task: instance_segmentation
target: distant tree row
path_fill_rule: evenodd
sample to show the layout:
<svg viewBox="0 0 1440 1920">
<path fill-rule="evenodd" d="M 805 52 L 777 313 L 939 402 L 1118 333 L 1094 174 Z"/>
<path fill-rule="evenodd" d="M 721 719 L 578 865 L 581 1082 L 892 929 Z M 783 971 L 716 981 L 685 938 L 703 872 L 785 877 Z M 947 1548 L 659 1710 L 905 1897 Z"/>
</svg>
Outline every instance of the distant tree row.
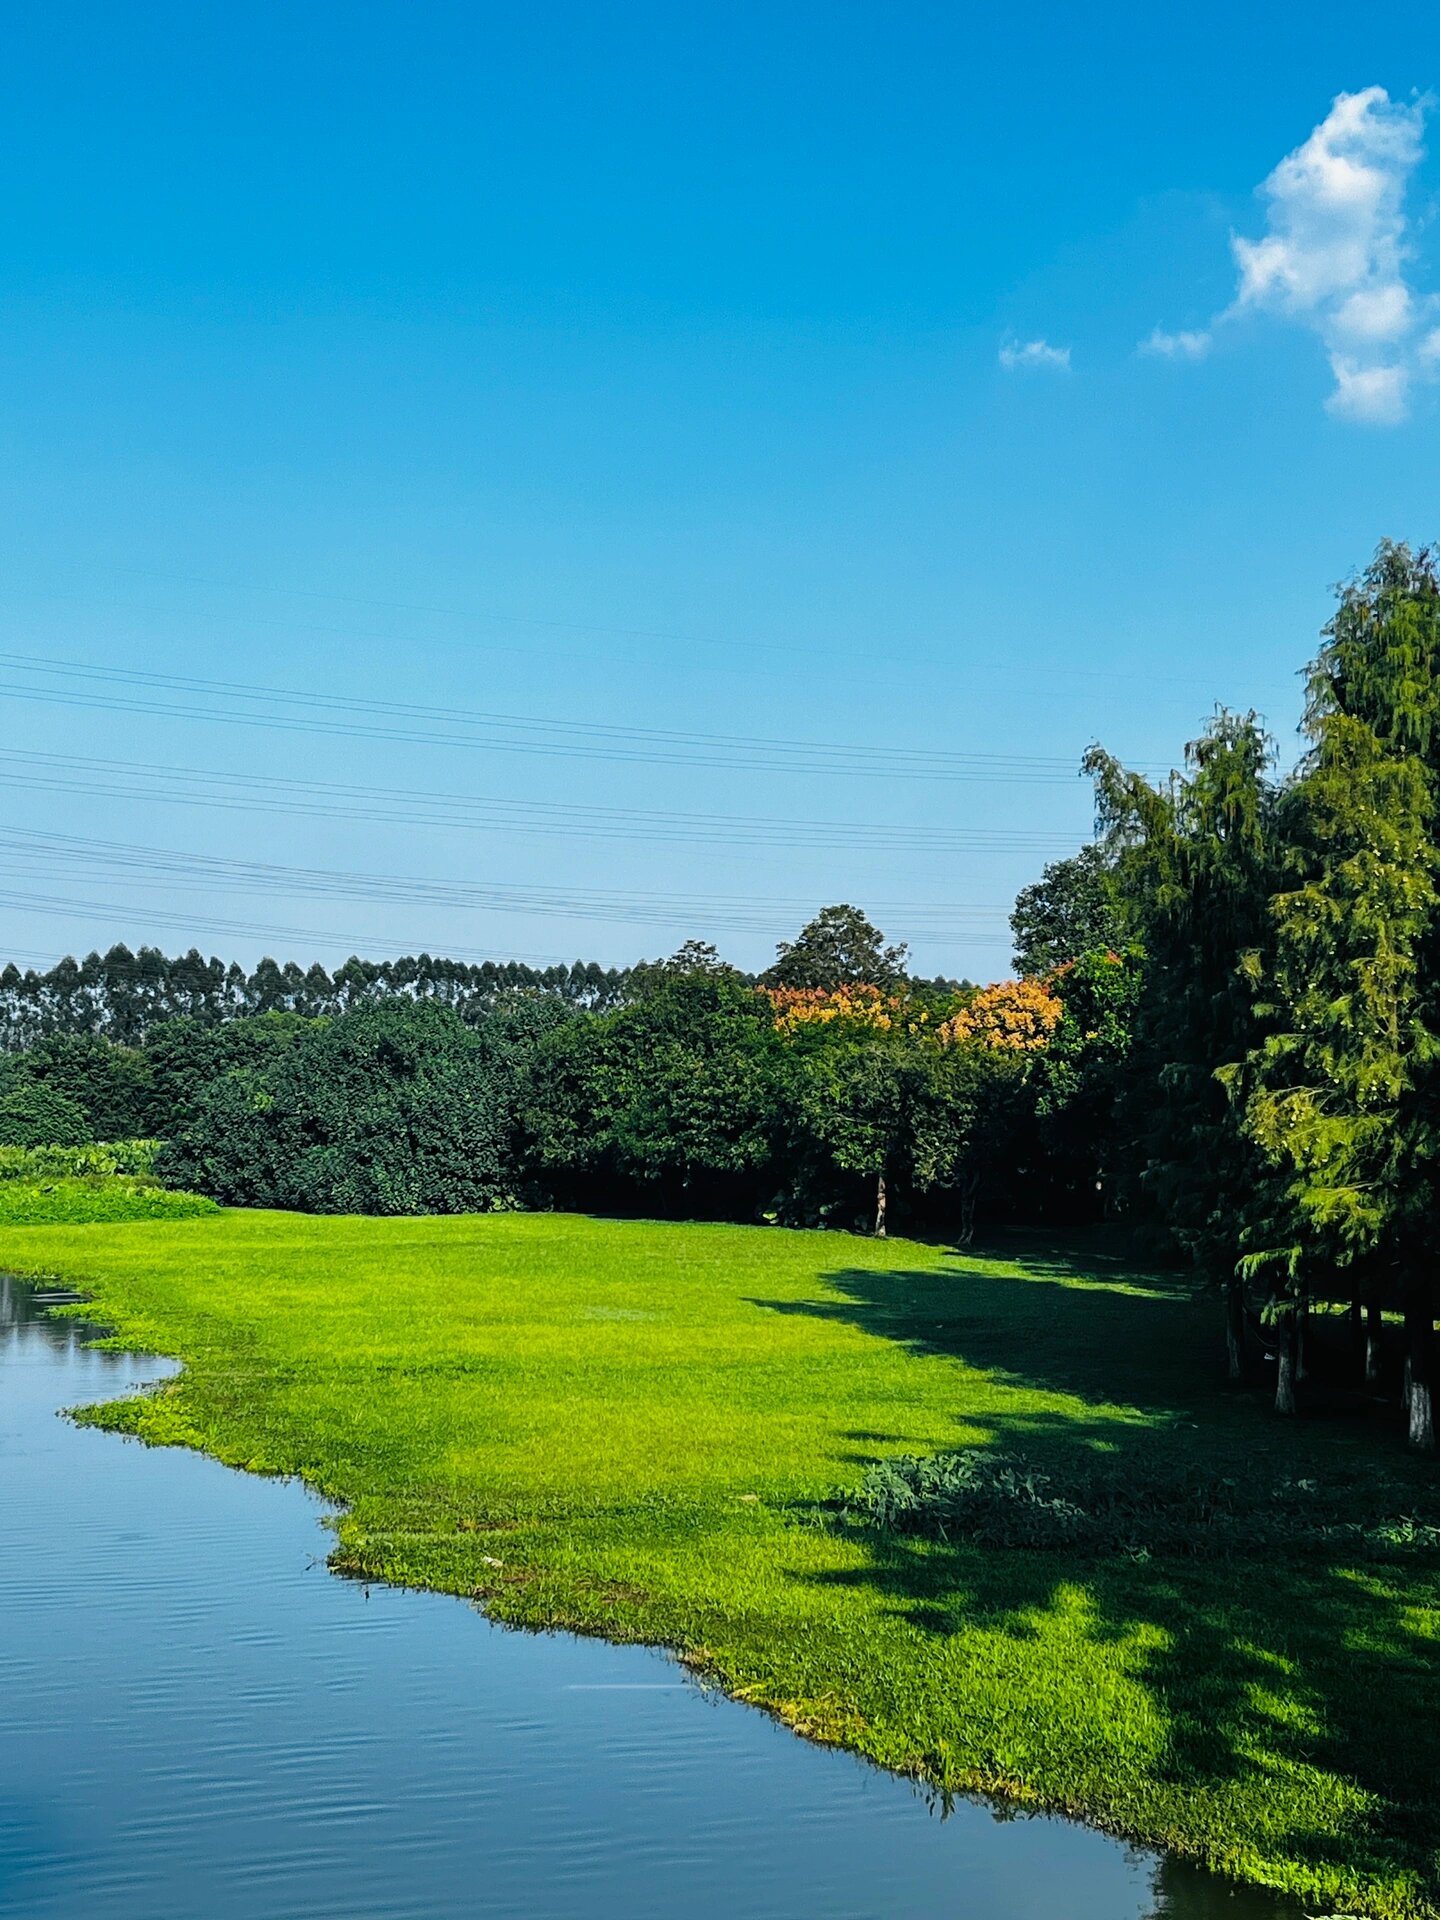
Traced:
<svg viewBox="0 0 1440 1920">
<path fill-rule="evenodd" d="M 575 1007 L 604 1008 L 622 999 L 629 970 L 584 961 L 538 968 L 514 961 L 470 964 L 424 954 L 380 963 L 352 957 L 331 973 L 317 963 L 306 968 L 265 958 L 252 971 L 197 952 L 171 957 L 156 948 L 115 946 L 105 953 L 64 959 L 44 972 L 7 965 L 0 974 L 0 1051 L 17 1052 L 53 1035 L 92 1035 L 134 1046 L 162 1023 L 182 1017 L 207 1025 L 274 1012 L 312 1018 L 330 1017 L 389 998 L 434 1001 L 469 1021 L 487 1014 L 499 996 L 520 991 L 549 995 Z"/>
<path fill-rule="evenodd" d="M 445 1005 L 470 1024 L 482 1019 L 507 995 L 537 994 L 595 1012 L 621 1005 L 635 970 L 582 961 L 539 968 L 516 961 L 462 962 L 425 954 L 378 962 L 352 956 L 332 973 L 316 962 L 306 967 L 264 958 L 251 971 L 194 950 L 173 957 L 152 946 L 133 951 L 122 944 L 79 960 L 68 957 L 47 970 L 20 969 L 11 962 L 0 971 L 0 1053 L 21 1051 L 53 1036 L 96 1036 L 134 1047 L 165 1022 L 184 1018 L 207 1026 L 274 1012 L 310 1019 L 331 1017 L 393 998 Z M 826 908 L 803 943 L 785 944 L 769 977 L 807 985 L 821 973 L 888 984 L 903 964 L 904 948 L 887 948 L 878 934 L 857 939 L 855 926 L 869 923 L 851 907 Z M 961 984 L 942 980 L 925 984 L 941 987 Z"/>
</svg>

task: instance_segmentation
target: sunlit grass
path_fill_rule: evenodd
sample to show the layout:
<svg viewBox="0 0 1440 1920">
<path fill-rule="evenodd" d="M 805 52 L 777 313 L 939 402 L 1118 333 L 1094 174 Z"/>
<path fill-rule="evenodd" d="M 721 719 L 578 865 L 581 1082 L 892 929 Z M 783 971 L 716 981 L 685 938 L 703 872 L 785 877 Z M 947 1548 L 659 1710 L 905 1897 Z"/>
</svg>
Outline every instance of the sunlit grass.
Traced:
<svg viewBox="0 0 1440 1920">
<path fill-rule="evenodd" d="M 202 1445 L 237 1465 L 304 1476 L 347 1506 L 336 1559 L 347 1571 L 477 1595 L 497 1617 L 669 1643 L 738 1694 L 890 1765 L 1056 1807 L 1350 1911 L 1434 1913 L 1440 1900 L 1440 1687 L 1435 1659 L 1440 1593 L 1430 1568 L 1092 1558 L 845 1534 L 823 1523 L 822 1505 L 880 1453 L 921 1452 L 973 1440 L 1125 1463 L 1157 1451 L 1269 1476 L 1310 1473 L 1364 1491 L 1376 1471 L 1401 1490 L 1422 1485 L 1388 1433 L 1361 1422 L 1275 1423 L 1256 1400 L 1220 1391 L 1215 1312 L 1176 1286 L 1096 1257 L 1016 1243 L 1017 1258 L 964 1258 L 914 1243 L 720 1226 L 608 1222 L 556 1215 L 373 1221 L 230 1212 L 207 1219 L 118 1226 L 2 1228 L 0 1262 L 81 1282 L 125 1341 L 187 1360 L 178 1385 L 97 1417 L 151 1439 Z"/>
</svg>

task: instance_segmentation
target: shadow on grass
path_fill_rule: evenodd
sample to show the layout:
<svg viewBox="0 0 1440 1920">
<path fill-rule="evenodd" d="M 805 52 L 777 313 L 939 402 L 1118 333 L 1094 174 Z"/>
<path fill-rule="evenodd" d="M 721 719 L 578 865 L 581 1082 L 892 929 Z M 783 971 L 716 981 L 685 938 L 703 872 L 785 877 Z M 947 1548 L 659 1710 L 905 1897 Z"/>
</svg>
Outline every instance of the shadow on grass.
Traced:
<svg viewBox="0 0 1440 1920">
<path fill-rule="evenodd" d="M 1407 1872 L 1433 1907 L 1440 1907 L 1440 1668 L 1433 1631 L 1440 1581 L 1431 1565 L 1370 1563 L 1342 1549 L 1326 1553 L 1140 1558 L 1064 1549 L 995 1549 L 866 1530 L 867 1564 L 821 1579 L 881 1591 L 911 1626 L 943 1637 L 979 1630 L 1036 1645 L 1060 1627 L 1116 1648 L 1131 1679 L 1146 1690 L 1165 1740 L 1150 1777 L 1243 1810 L 1241 1825 L 1296 1863 L 1384 1878 Z M 1156 1470 L 1250 1477 L 1262 1489 L 1285 1477 L 1315 1477 L 1332 1515 L 1362 1520 L 1434 1506 L 1434 1473 L 1399 1456 L 1387 1435 L 1317 1422 L 1277 1423 L 1257 1396 L 1223 1391 L 1217 1309 L 1180 1286 L 1111 1264 L 1026 1252 L 1019 1276 L 978 1255 L 945 1271 L 848 1269 L 825 1276 L 833 1295 L 810 1302 L 759 1302 L 775 1311 L 843 1321 L 923 1355 L 947 1355 L 1016 1390 L 1014 1412 L 969 1413 L 957 1380 L 957 1418 L 1062 1480 L 1078 1471 L 1154 1476 Z M 1295 1770 L 1314 1768 L 1366 1797 L 1369 1812 L 1341 1811 L 1337 1790 L 1306 1783 Z M 1034 1664 L 1037 1721 L 1045 1722 L 1044 1658 Z M 1057 1392 L 1082 1404 L 1058 1411 L 1035 1400 Z M 1333 1827 L 1301 1810 L 1328 1800 Z M 1214 1844 L 1223 1850 L 1228 1818 L 1217 1810 Z M 892 1452 L 889 1435 L 849 1435 Z"/>
</svg>

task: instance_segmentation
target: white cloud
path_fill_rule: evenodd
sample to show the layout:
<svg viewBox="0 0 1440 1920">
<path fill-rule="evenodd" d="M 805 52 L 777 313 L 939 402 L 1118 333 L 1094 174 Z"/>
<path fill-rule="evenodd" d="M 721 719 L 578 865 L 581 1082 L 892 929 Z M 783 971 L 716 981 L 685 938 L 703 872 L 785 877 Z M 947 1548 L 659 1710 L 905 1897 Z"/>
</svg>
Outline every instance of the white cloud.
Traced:
<svg viewBox="0 0 1440 1920">
<path fill-rule="evenodd" d="M 1209 329 L 1168 332 L 1157 326 L 1148 338 L 1140 344 L 1140 351 L 1162 357 L 1176 359 L 1199 359 L 1207 354 L 1213 340 Z"/>
<path fill-rule="evenodd" d="M 1259 189 L 1268 206 L 1267 229 L 1259 239 L 1231 238 L 1239 279 L 1235 300 L 1212 324 L 1219 325 L 1249 314 L 1265 314 L 1297 324 L 1318 337 L 1326 351 L 1336 385 L 1326 404 L 1339 417 L 1387 426 L 1405 419 L 1415 382 L 1440 376 L 1440 327 L 1431 331 L 1440 301 L 1418 293 L 1408 278 L 1411 256 L 1405 194 L 1424 153 L 1422 134 L 1429 101 L 1394 102 L 1382 87 L 1337 95 L 1328 114 L 1304 142 L 1279 163 Z M 1209 333 L 1169 335 L 1158 328 L 1142 348 L 1174 358 L 1196 358 L 1203 349 L 1179 343 L 1208 341 Z"/>
<path fill-rule="evenodd" d="M 1018 345 L 1009 341 L 1001 346 L 998 357 L 1001 366 L 1009 371 L 1042 369 L 1067 372 L 1071 370 L 1071 347 L 1057 347 L 1040 338 Z"/>
<path fill-rule="evenodd" d="M 1343 300 L 1333 315 L 1333 326 L 1337 335 L 1364 342 L 1383 343 L 1401 339 L 1411 327 L 1414 303 L 1408 288 L 1401 282 L 1395 281 L 1384 285 L 1358 290 Z"/>
<path fill-rule="evenodd" d="M 1392 103 L 1384 89 L 1376 87 L 1338 96 L 1326 118 L 1297 149 L 1282 160 L 1259 190 L 1270 203 L 1269 232 L 1256 243 L 1237 237 L 1232 246 L 1242 274 L 1236 306 L 1258 306 L 1307 318 L 1320 313 L 1331 317 L 1345 300 L 1356 293 L 1389 298 L 1404 293 L 1402 270 L 1406 224 L 1403 202 L 1409 178 L 1422 156 L 1423 106 Z"/>
<path fill-rule="evenodd" d="M 1363 364 L 1333 355 L 1330 364 L 1337 384 L 1326 402 L 1328 410 L 1341 417 L 1369 424 L 1391 425 L 1400 423 L 1407 414 L 1410 379 L 1408 367 L 1395 364 Z"/>
</svg>

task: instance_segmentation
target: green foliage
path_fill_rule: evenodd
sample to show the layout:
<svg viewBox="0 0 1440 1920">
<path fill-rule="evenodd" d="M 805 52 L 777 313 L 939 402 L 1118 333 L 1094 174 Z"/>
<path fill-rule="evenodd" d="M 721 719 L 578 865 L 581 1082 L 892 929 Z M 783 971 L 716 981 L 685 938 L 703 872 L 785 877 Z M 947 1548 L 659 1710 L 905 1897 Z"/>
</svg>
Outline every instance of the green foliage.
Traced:
<svg viewBox="0 0 1440 1920">
<path fill-rule="evenodd" d="M 1038 1111 L 1047 1117 L 1083 1111 L 1083 1123 L 1089 1131 L 1112 1131 L 1114 1099 L 1131 1052 L 1134 1019 L 1144 988 L 1143 958 L 1136 948 L 1123 953 L 1107 950 L 1086 952 L 1058 972 L 1049 983 L 1063 1005 L 1062 1017 L 1038 1063 Z"/>
<path fill-rule="evenodd" d="M 98 1036 L 129 1046 L 142 1046 L 158 1026 L 184 1018 L 206 1027 L 268 1012 L 319 1019 L 394 999 L 430 1001 L 451 1008 L 469 1023 L 477 1023 L 515 996 L 541 996 L 571 1007 L 602 1008 L 619 1003 L 626 989 L 625 971 L 584 962 L 536 968 L 517 961 L 470 964 L 425 954 L 376 963 L 353 956 L 331 975 L 317 964 L 306 968 L 265 958 L 251 971 L 192 950 L 174 957 L 147 946 L 135 952 L 119 943 L 103 955 L 93 952 L 80 961 L 70 956 L 43 972 L 9 965 L 0 970 L 0 1047 L 15 1053 L 57 1033 Z"/>
<path fill-rule="evenodd" d="M 1061 1475 L 1012 1452 L 975 1446 L 927 1456 L 897 1456 L 874 1464 L 842 1511 L 850 1522 L 901 1533 L 967 1540 L 986 1546 L 1053 1551 L 1087 1550 L 1141 1556 L 1248 1556 L 1264 1560 L 1297 1553 L 1381 1562 L 1440 1551 L 1440 1502 L 1427 1502 L 1428 1519 L 1416 1518 L 1408 1489 L 1390 1488 L 1391 1497 L 1407 1502 L 1405 1508 L 1377 1518 L 1373 1485 L 1337 1489 L 1312 1478 L 1258 1480 L 1242 1460 L 1233 1474 L 1218 1474 L 1186 1456 L 1158 1465 L 1142 1461 L 1072 1466 Z"/>
<path fill-rule="evenodd" d="M 889 996 L 865 982 L 858 996 L 877 1017 L 782 1038 L 771 1001 L 705 943 L 690 942 L 671 958 L 631 969 L 624 1004 L 606 1013 L 570 1010 L 558 998 L 519 992 L 464 1020 L 429 1000 L 381 998 L 330 1020 L 276 1010 L 217 1022 L 192 1015 L 151 1024 L 143 1052 L 90 1036 L 54 1037 L 0 1061 L 0 1087 L 53 1086 L 62 1071 L 98 1117 L 107 1096 L 111 1119 L 142 1103 L 169 1144 L 157 1164 L 168 1181 L 236 1203 L 382 1212 L 569 1203 L 622 1212 L 859 1223 L 883 1175 L 903 1217 L 967 1232 L 982 1189 L 997 1203 L 1019 1188 L 994 1172 L 1025 1135 L 1027 1073 L 966 1046 L 946 1051 L 935 1038 L 964 997 L 946 982 L 909 983 Z M 19 1137 L 91 1138 L 75 1116 L 49 1102 Z M 855 966 L 899 961 L 876 937 L 849 948 Z"/>
<path fill-rule="evenodd" d="M 1045 865 L 1040 880 L 1019 891 L 1010 919 L 1016 969 L 1022 977 L 1039 979 L 1088 954 L 1127 947 L 1129 935 L 1123 897 L 1105 847 L 1091 843 L 1074 856 Z"/>
<path fill-rule="evenodd" d="M 787 1220 L 851 1221 L 868 1207 L 883 1233 L 892 1196 L 913 1209 L 917 1198 L 941 1188 L 953 1197 L 953 1225 L 966 1237 L 972 1228 L 975 1200 L 987 1172 L 1014 1147 L 1016 1095 L 1028 1072 L 1028 1062 L 1016 1055 L 970 1047 L 941 1047 L 930 1030 L 912 1030 L 901 1021 L 880 1031 L 866 1022 L 843 1019 L 800 1025 L 792 1042 L 790 1143 L 783 1206 Z"/>
<path fill-rule="evenodd" d="M 902 1029 L 878 1033 L 866 1027 L 840 1021 L 817 1028 L 797 1050 L 798 1113 L 803 1126 L 842 1172 L 871 1176 L 898 1172 L 897 1161 L 910 1144 L 932 1083 L 928 1068 L 935 1049 L 926 1050 Z"/>
<path fill-rule="evenodd" d="M 1435 856 L 1425 829 L 1430 800 L 1423 769 L 1412 759 L 1386 756 L 1372 732 L 1346 715 L 1326 719 L 1319 755 L 1288 797 L 1284 881 L 1272 904 L 1276 933 L 1268 966 L 1253 964 L 1260 1014 L 1273 1029 L 1248 1059 L 1246 1122 L 1262 1148 L 1293 1170 L 1288 1189 L 1296 1227 L 1342 1266 L 1373 1252 L 1385 1237 L 1407 1232 L 1422 1239 L 1433 1202 L 1431 1174 L 1436 1144 L 1417 1093 L 1428 1088 L 1437 1046 L 1426 1024 L 1419 956 L 1436 911 Z M 1304 1257 L 1297 1245 L 1286 1259 L 1292 1267 Z"/>
<path fill-rule="evenodd" d="M 1352 1269 L 1372 1297 L 1385 1279 L 1407 1315 L 1410 1431 L 1415 1446 L 1434 1448 L 1433 1324 L 1440 1297 L 1437 1281 L 1437 1070 L 1440 1066 L 1440 822 L 1440 583 L 1429 555 L 1386 544 L 1362 577 L 1346 589 L 1312 672 L 1305 730 L 1312 745 L 1279 815 L 1280 878 L 1271 903 L 1273 938 L 1268 951 L 1250 955 L 1248 967 L 1265 1036 L 1225 1074 L 1242 1105 L 1248 1131 L 1277 1171 L 1276 1191 L 1250 1227 L 1246 1272 L 1269 1277 L 1284 1306 L 1303 1303 L 1318 1267 Z"/>
<path fill-rule="evenodd" d="M 558 1026 L 535 1052 L 523 1106 L 530 1161 L 537 1177 L 563 1194 L 605 1207 L 754 1216 L 768 1196 L 782 1120 L 784 1053 L 765 1004 L 735 971 L 713 965 L 713 956 L 685 949 L 674 961 L 637 974 L 637 998 L 616 1012 Z"/>
<path fill-rule="evenodd" d="M 1219 713 L 1186 753 L 1186 770 L 1158 789 L 1097 748 L 1086 757 L 1117 880 L 1146 957 L 1134 1017 L 1132 1092 L 1120 1126 L 1129 1139 L 1131 1191 L 1154 1207 L 1204 1276 L 1227 1287 L 1233 1283 L 1244 1230 L 1266 1186 L 1265 1163 L 1216 1074 L 1226 1063 L 1242 1060 L 1261 1038 L 1257 1010 L 1242 969 L 1249 956 L 1267 949 L 1273 934 L 1268 908 L 1275 878 L 1273 747 L 1255 715 Z"/>
<path fill-rule="evenodd" d="M 919 1533 L 810 1524 L 877 1456 L 989 1444 L 1048 1477 L 1061 1498 L 1094 1473 L 1134 1486 L 1153 1473 L 1203 1484 L 1240 1467 L 1261 1510 L 1276 1486 L 1317 1481 L 1320 1505 L 1365 1462 L 1355 1423 L 1276 1422 L 1216 1379 L 1213 1309 L 1183 1286 L 1065 1246 L 1027 1238 L 1021 1258 L 958 1258 L 931 1245 L 826 1233 L 514 1214 L 465 1219 L 363 1220 L 231 1212 L 205 1220 L 4 1230 L 0 1265 L 72 1278 L 128 1341 L 187 1361 L 178 1383 L 96 1417 L 149 1439 L 204 1445 L 232 1464 L 304 1476 L 339 1506 L 336 1564 L 347 1572 L 476 1597 L 504 1621 L 672 1645 L 710 1678 L 805 1729 L 953 1791 L 997 1791 L 1034 1810 L 1050 1805 L 1303 1898 L 1304 1908 L 1420 1920 L 1440 1908 L 1440 1594 L 1433 1553 L 1272 1552 L 1252 1567 L 1230 1553 L 1127 1554 L 1080 1542 L 1039 1552 Z M 1354 1507 L 1372 1524 L 1434 1507 L 1431 1469 L 1398 1453 Z"/>
<path fill-rule="evenodd" d="M 792 941 L 779 943 L 776 961 L 763 977 L 766 984 L 781 987 L 833 990 L 848 985 L 866 985 L 887 989 L 903 979 L 907 948 L 902 945 L 886 945 L 883 935 L 858 908 L 843 904 L 824 908 Z"/>
<path fill-rule="evenodd" d="M 188 1015 L 156 1026 L 146 1039 L 145 1054 L 153 1080 L 155 1111 L 162 1117 L 165 1136 L 170 1137 L 192 1124 L 204 1094 L 218 1080 L 229 1074 L 261 1075 L 310 1030 L 314 1022 L 293 1012 L 271 1012 L 237 1018 L 223 1023 L 206 1023 Z"/>
<path fill-rule="evenodd" d="M 1109 949 L 1086 952 L 1053 975 L 1049 984 L 1062 1002 L 1063 1015 L 1045 1050 L 1034 1063 L 1035 1179 L 1043 1179 L 1053 1192 L 1052 1206 L 1065 1217 L 1084 1220 L 1097 1211 L 1096 1196 L 1106 1199 L 1123 1185 L 1124 1163 L 1122 1128 L 1125 1103 L 1132 1087 L 1134 1028 L 1144 989 L 1144 965 L 1138 948 L 1119 953 Z"/>
<path fill-rule="evenodd" d="M 47 1180 L 64 1179 L 93 1179 L 116 1175 L 142 1179 L 153 1179 L 160 1142 L 146 1138 L 106 1143 L 93 1143 L 75 1147 L 48 1145 L 34 1148 L 0 1147 L 0 1182 L 11 1179 Z"/>
<path fill-rule="evenodd" d="M 552 1015 L 524 1008 L 471 1028 L 443 1007 L 396 1001 L 364 1009 L 286 1037 L 278 1047 L 260 1049 L 261 1066 L 232 1068 L 198 1096 L 192 1120 L 159 1157 L 161 1177 L 236 1205 L 296 1207 L 307 1211 L 403 1214 L 475 1212 L 515 1204 L 518 1181 L 513 1140 L 521 1058 Z"/>
<path fill-rule="evenodd" d="M 1246 1284 L 1260 1291 L 1260 1313 L 1278 1342 L 1277 1407 L 1294 1412 L 1304 1314 L 1314 1295 L 1404 1307 L 1408 1339 L 1406 1389 L 1412 1443 L 1434 1447 L 1434 1320 L 1439 1303 L 1436 1167 L 1440 1154 L 1440 664 L 1440 581 L 1431 555 L 1386 542 L 1364 574 L 1345 588 L 1309 677 L 1305 760 L 1286 782 L 1272 778 L 1270 745 L 1255 718 L 1220 713 L 1165 790 L 1153 788 L 1096 748 L 1088 756 L 1117 883 L 1147 956 L 1134 1025 L 1134 1133 L 1144 1137 L 1141 1180 L 1176 1237 L 1227 1292 L 1232 1376 L 1242 1375 Z"/>
<path fill-rule="evenodd" d="M 153 1086 L 149 1062 L 140 1051 L 93 1035 L 60 1034 L 44 1037 L 10 1065 L 16 1085 L 39 1084 L 74 1105 L 83 1113 L 88 1139 L 120 1140 L 142 1136 L 150 1132 L 153 1108 Z"/>
<path fill-rule="evenodd" d="M 76 1102 L 45 1083 L 20 1078 L 0 1098 L 0 1147 L 30 1148 L 51 1145 L 66 1147 L 83 1145 L 93 1138 L 86 1114 Z"/>
<path fill-rule="evenodd" d="M 1291 1173 L 1288 1189 L 1296 1220 L 1342 1266 L 1386 1248 L 1396 1260 L 1420 1258 L 1432 1236 L 1436 1136 L 1431 1111 L 1440 1038 L 1434 953 L 1440 920 L 1436 875 L 1434 752 L 1440 745 L 1440 587 L 1427 557 L 1387 545 L 1363 577 L 1346 589 L 1312 673 L 1306 725 L 1312 751 L 1286 799 L 1282 881 L 1271 905 L 1277 933 L 1269 967 L 1256 958 L 1250 972 L 1272 1031 L 1249 1059 L 1247 1119 L 1257 1141 Z M 1287 1256 L 1292 1269 L 1304 1256 L 1297 1246 Z"/>
<path fill-rule="evenodd" d="M 0 1223 L 6 1226 L 87 1224 L 191 1218 L 217 1212 L 214 1202 L 197 1194 L 168 1190 L 154 1182 L 126 1176 L 54 1177 L 11 1176 L 0 1179 Z"/>
</svg>

